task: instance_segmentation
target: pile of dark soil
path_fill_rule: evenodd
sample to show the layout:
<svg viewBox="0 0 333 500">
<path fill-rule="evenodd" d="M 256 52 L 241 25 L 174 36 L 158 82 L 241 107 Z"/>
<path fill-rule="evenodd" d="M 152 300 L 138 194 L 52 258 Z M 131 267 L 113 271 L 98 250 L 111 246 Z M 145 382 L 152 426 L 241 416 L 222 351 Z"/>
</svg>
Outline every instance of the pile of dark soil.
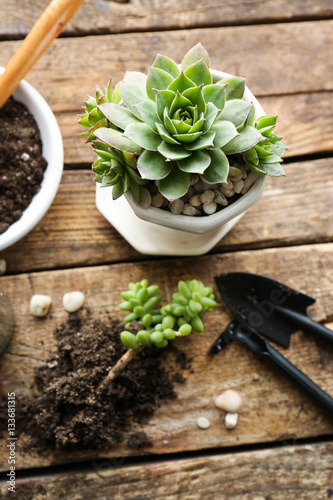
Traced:
<svg viewBox="0 0 333 500">
<path fill-rule="evenodd" d="M 189 367 L 185 354 L 173 346 L 162 349 L 149 347 L 140 352 L 119 376 L 101 394 L 97 394 L 96 389 L 111 367 L 126 350 L 119 338 L 123 326 L 118 322 L 111 320 L 109 326 L 97 320 L 93 321 L 88 317 L 84 319 L 75 318 L 71 319 L 56 330 L 55 335 L 58 345 L 57 355 L 35 371 L 35 381 L 40 395 L 29 398 L 17 398 L 16 432 L 29 435 L 37 449 L 78 449 L 102 447 L 122 442 L 124 431 L 127 430 L 127 445 L 133 448 L 150 445 L 150 441 L 142 431 L 130 434 L 132 422 L 146 423 L 158 407 L 167 400 L 177 396 L 174 387 L 175 382 L 185 382 L 179 370 Z M 162 358 L 168 368 L 167 372 L 162 365 Z"/>
<path fill-rule="evenodd" d="M 42 145 L 39 130 L 35 121 L 25 105 L 10 98 L 0 110 L 0 234 L 6 231 L 11 224 L 18 220 L 31 201 L 33 197 L 39 190 L 47 164 L 41 153 Z"/>
</svg>

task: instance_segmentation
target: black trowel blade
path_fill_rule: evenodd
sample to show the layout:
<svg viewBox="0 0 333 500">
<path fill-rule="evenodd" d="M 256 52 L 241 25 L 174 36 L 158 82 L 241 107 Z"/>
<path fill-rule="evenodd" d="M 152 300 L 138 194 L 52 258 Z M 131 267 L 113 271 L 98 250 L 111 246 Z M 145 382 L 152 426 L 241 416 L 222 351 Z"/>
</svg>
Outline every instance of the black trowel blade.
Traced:
<svg viewBox="0 0 333 500">
<path fill-rule="evenodd" d="M 276 307 L 282 308 L 284 307 L 306 315 L 306 308 L 315 302 L 313 298 L 298 292 L 268 277 L 250 273 L 235 272 L 235 273 L 222 274 L 214 278 L 218 288 L 223 299 L 227 305 L 236 315 L 239 318 L 246 322 L 249 326 L 285 348 L 288 348 L 290 343 L 290 335 L 297 330 L 296 326 L 277 312 Z"/>
</svg>

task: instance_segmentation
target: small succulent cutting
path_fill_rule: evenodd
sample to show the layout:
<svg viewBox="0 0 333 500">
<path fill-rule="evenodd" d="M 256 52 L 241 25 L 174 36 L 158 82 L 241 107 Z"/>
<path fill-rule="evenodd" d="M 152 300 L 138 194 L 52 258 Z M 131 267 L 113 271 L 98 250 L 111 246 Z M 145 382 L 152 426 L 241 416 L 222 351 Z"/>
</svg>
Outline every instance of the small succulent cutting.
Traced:
<svg viewBox="0 0 333 500">
<path fill-rule="evenodd" d="M 209 67 L 209 55 L 202 45 L 198 44 L 188 51 L 179 67 L 171 58 L 158 54 L 147 75 L 139 72 L 126 72 L 124 80 L 116 86 L 112 94 L 111 82 L 104 93 L 98 88 L 96 98 L 90 97 L 85 104 L 85 113 L 79 116 L 79 123 L 88 129 L 83 135 L 88 135 L 88 142 L 92 142 L 98 157 L 92 168 L 96 174 L 95 180 L 105 186 L 113 186 L 113 198 L 117 198 L 129 189 L 138 202 L 144 191 L 141 187 L 154 182 L 165 199 L 172 201 L 183 197 L 188 191 L 194 174 L 209 185 L 224 184 L 228 178 L 230 163 L 235 164 L 235 160 L 260 175 L 284 176 L 280 155 L 286 150 L 279 137 L 273 133 L 277 117 L 267 115 L 256 118 L 254 105 L 244 100 L 245 80 L 236 76 L 214 82 Z"/>
<path fill-rule="evenodd" d="M 127 365 L 140 350 L 149 345 L 154 345 L 159 348 L 167 347 L 169 341 L 175 338 L 189 335 L 192 331 L 203 332 L 204 328 L 202 319 L 204 312 L 210 312 L 217 304 L 211 287 L 207 287 L 201 282 L 195 279 L 185 282 L 179 280 L 178 291 L 172 295 L 172 302 L 161 307 L 157 307 L 162 298 L 157 285 L 148 286 L 147 279 L 138 282 L 129 284 L 129 290 L 121 293 L 122 298 L 126 300 L 119 305 L 120 309 L 130 312 L 125 317 L 125 328 L 121 335 L 121 340 L 128 350 L 110 371 L 99 387 L 99 391 L 115 378 Z"/>
</svg>

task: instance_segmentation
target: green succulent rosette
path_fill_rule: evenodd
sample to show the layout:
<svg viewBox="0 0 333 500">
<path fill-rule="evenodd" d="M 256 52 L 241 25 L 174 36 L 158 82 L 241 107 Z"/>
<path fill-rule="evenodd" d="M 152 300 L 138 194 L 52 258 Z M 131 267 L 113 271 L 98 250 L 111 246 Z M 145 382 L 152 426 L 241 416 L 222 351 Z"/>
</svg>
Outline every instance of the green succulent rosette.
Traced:
<svg viewBox="0 0 333 500">
<path fill-rule="evenodd" d="M 182 197 L 188 190 L 192 174 L 199 174 L 205 182 L 213 184 L 226 182 L 229 171 L 229 156 L 240 153 L 248 167 L 263 175 L 283 175 L 283 169 L 277 165 L 278 154 L 283 149 L 279 142 L 281 138 L 273 134 L 270 117 L 254 118 L 254 105 L 244 100 L 245 78 L 229 77 L 216 82 L 212 77 L 209 67 L 209 55 L 202 45 L 198 44 L 187 52 L 180 67 L 171 59 L 159 54 L 146 75 L 139 72 L 126 72 L 124 80 L 117 85 L 113 96 L 110 89 L 106 89 L 106 93 L 86 102 L 86 113 L 80 116 L 81 124 L 92 129 L 84 134 L 91 140 L 100 141 L 94 144 L 98 159 L 92 167 L 97 174 L 96 180 L 104 185 L 118 185 L 113 196 L 117 197 L 130 188 L 137 200 L 140 196 L 140 182 L 156 181 L 161 194 L 170 201 Z"/>
</svg>

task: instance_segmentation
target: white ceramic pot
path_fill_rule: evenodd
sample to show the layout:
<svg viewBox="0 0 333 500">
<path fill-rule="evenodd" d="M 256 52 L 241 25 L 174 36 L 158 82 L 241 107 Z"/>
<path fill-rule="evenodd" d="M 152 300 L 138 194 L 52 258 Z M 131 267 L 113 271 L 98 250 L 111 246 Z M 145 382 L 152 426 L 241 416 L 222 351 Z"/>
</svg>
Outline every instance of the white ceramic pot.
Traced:
<svg viewBox="0 0 333 500">
<path fill-rule="evenodd" d="M 116 201 L 112 200 L 110 189 L 96 186 L 96 206 L 104 216 L 133 247 L 141 253 L 155 255 L 201 255 L 212 249 L 218 241 L 226 235 L 245 213 L 260 197 L 264 188 L 266 177 L 260 176 L 247 193 L 233 203 L 212 215 L 201 217 L 191 217 L 183 215 L 174 215 L 168 211 L 153 207 L 144 209 L 134 201 L 132 194 L 128 192 Z M 250 90 L 246 86 L 244 96 L 245 100 L 254 104 L 256 118 L 265 114 L 263 109 Z M 214 82 L 233 75 L 215 70 L 211 70 Z"/>
<path fill-rule="evenodd" d="M 63 169 L 63 146 L 61 134 L 56 120 L 54 115 L 44 98 L 28 83 L 23 79 L 13 96 L 16 100 L 26 105 L 28 109 L 35 119 L 37 123 L 41 136 L 42 144 L 42 153 L 48 164 L 44 174 L 44 178 L 41 184 L 41 189 L 33 198 L 30 204 L 23 213 L 20 219 L 11 225 L 4 233 L 0 235 L 0 251 L 8 247 L 18 241 L 35 227 L 45 214 L 52 203 L 60 183 Z M 0 74 L 5 70 L 0 66 Z"/>
</svg>

